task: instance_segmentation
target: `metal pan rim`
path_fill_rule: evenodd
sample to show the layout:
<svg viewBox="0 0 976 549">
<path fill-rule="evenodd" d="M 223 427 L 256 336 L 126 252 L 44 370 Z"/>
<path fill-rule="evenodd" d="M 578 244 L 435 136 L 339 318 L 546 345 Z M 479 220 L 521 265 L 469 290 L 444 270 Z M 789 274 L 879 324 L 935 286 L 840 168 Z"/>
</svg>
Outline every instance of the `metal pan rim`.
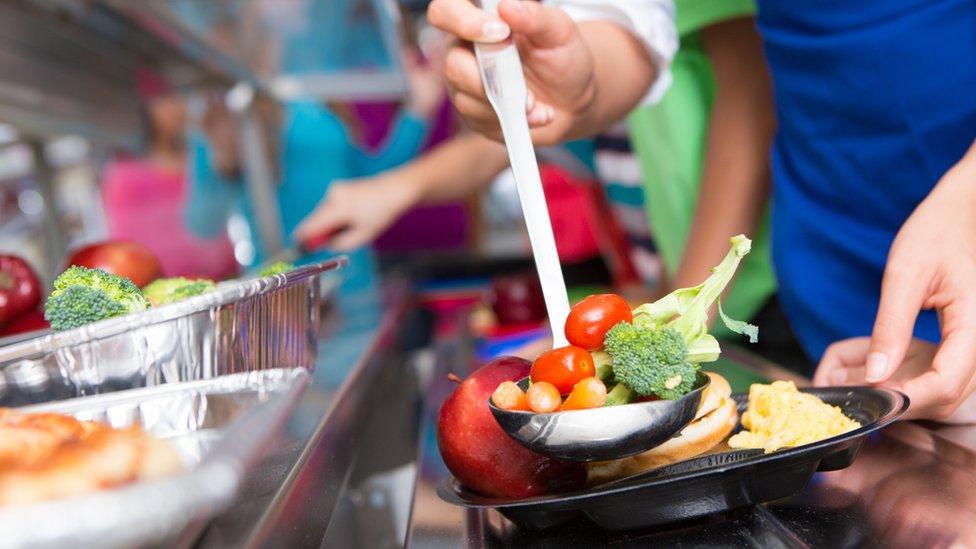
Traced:
<svg viewBox="0 0 976 549">
<path fill-rule="evenodd" d="M 285 273 L 261 278 L 229 281 L 219 284 L 215 290 L 181 301 L 163 306 L 104 320 L 69 330 L 41 335 L 0 348 L 0 364 L 36 353 L 52 351 L 62 347 L 100 340 L 134 330 L 165 322 L 282 288 L 289 287 L 325 272 L 336 270 L 348 264 L 347 256 L 340 256 L 329 260 L 299 267 Z"/>
</svg>

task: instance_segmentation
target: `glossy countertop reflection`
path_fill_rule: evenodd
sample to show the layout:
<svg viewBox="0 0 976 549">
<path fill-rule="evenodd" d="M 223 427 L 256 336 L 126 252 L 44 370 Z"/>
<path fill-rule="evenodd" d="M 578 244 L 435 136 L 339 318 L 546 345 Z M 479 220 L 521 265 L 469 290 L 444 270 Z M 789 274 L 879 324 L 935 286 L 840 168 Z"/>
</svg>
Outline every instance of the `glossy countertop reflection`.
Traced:
<svg viewBox="0 0 976 549">
<path fill-rule="evenodd" d="M 843 470 L 817 474 L 803 490 L 790 498 L 652 530 L 618 533 L 603 531 L 585 519 L 542 532 L 522 531 L 495 511 L 466 510 L 441 501 L 435 489 L 447 473 L 436 446 L 434 430 L 437 407 L 452 388 L 437 375 L 427 397 L 419 454 L 419 472 L 407 541 L 410 547 L 651 547 L 856 547 L 976 547 L 976 427 L 941 427 L 908 422 L 899 423 L 867 439 L 853 465 Z M 803 379 L 743 352 L 733 351 L 719 367 L 733 382 L 734 390 L 741 391 L 741 384 L 766 379 Z M 441 346 L 439 364 L 443 373 L 468 363 L 463 343 L 453 342 Z"/>
<path fill-rule="evenodd" d="M 229 509 L 210 524 L 199 538 L 188 536 L 185 546 L 209 547 L 318 546 L 326 531 L 356 454 L 356 441 L 350 434 L 357 426 L 370 381 L 383 366 L 383 359 L 406 305 L 407 293 L 397 286 L 382 289 L 335 295 L 323 316 L 323 329 L 318 342 L 317 360 L 310 385 L 296 404 L 295 410 L 264 458 L 254 469 L 236 500 Z"/>
</svg>

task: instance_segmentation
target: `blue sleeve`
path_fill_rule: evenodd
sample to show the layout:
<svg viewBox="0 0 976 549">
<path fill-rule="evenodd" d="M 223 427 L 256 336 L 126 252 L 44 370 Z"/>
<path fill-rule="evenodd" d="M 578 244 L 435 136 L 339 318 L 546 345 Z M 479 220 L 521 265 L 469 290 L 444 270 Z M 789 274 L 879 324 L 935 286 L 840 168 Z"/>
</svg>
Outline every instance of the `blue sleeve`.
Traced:
<svg viewBox="0 0 976 549">
<path fill-rule="evenodd" d="M 228 217 L 243 198 L 243 184 L 239 181 L 233 181 L 223 177 L 213 166 L 210 156 L 209 146 L 203 134 L 195 133 L 188 138 L 188 168 L 187 172 L 188 192 L 184 215 L 185 222 L 191 233 L 198 237 L 207 238 L 217 236 L 225 231 Z"/>
<path fill-rule="evenodd" d="M 411 160 L 418 155 L 427 137 L 428 125 L 426 121 L 408 113 L 400 112 L 386 141 L 378 151 L 374 153 L 367 152 L 357 147 L 353 147 L 356 165 L 360 175 L 372 175 L 395 167 Z"/>
</svg>

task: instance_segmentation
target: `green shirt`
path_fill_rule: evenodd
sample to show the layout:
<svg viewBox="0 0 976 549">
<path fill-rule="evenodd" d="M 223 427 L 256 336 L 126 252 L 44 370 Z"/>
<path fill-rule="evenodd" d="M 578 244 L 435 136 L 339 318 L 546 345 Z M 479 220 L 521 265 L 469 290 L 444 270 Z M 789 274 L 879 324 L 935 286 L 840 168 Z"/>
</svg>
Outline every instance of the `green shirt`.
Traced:
<svg viewBox="0 0 976 549">
<path fill-rule="evenodd" d="M 755 7 L 753 0 L 676 0 L 676 23 L 681 39 L 681 45 L 672 64 L 673 83 L 659 104 L 639 108 L 633 112 L 628 120 L 634 149 L 640 160 L 644 175 L 645 206 L 650 220 L 653 237 L 668 275 L 674 276 L 684 250 L 698 196 L 709 116 L 715 93 L 714 75 L 700 38 L 700 30 L 721 21 L 754 15 Z M 764 220 L 753 240 L 752 251 L 743 263 L 732 287 L 723 300 L 723 310 L 735 319 L 751 319 L 777 289 L 770 261 L 768 220 Z M 730 335 L 723 324 L 715 323 L 714 332 L 720 336 Z"/>
</svg>

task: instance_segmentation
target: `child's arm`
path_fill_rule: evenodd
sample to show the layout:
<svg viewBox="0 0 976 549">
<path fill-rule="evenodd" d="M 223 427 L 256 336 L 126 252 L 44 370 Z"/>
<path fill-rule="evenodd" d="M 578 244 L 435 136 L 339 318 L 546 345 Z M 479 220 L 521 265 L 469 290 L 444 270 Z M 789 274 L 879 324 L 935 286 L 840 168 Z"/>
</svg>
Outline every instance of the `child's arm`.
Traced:
<svg viewBox="0 0 976 549">
<path fill-rule="evenodd" d="M 435 204 L 463 198 L 488 185 L 509 163 L 503 146 L 477 134 L 468 134 L 453 138 L 415 160 L 395 169 L 367 178 L 334 184 L 319 205 L 299 226 L 295 232 L 297 239 L 305 240 L 338 230 L 343 230 L 330 244 L 330 249 L 349 250 L 369 243 L 408 210 L 419 204 Z"/>
<path fill-rule="evenodd" d="M 775 129 L 775 120 L 769 75 L 753 18 L 740 18 L 712 25 L 703 30 L 703 41 L 712 63 L 716 81 L 716 95 L 709 122 L 699 198 L 682 259 L 672 283 L 677 288 L 695 285 L 708 276 L 710 267 L 718 263 L 727 251 L 729 237 L 742 233 L 754 236 L 768 199 L 770 182 L 769 151 Z"/>
</svg>

